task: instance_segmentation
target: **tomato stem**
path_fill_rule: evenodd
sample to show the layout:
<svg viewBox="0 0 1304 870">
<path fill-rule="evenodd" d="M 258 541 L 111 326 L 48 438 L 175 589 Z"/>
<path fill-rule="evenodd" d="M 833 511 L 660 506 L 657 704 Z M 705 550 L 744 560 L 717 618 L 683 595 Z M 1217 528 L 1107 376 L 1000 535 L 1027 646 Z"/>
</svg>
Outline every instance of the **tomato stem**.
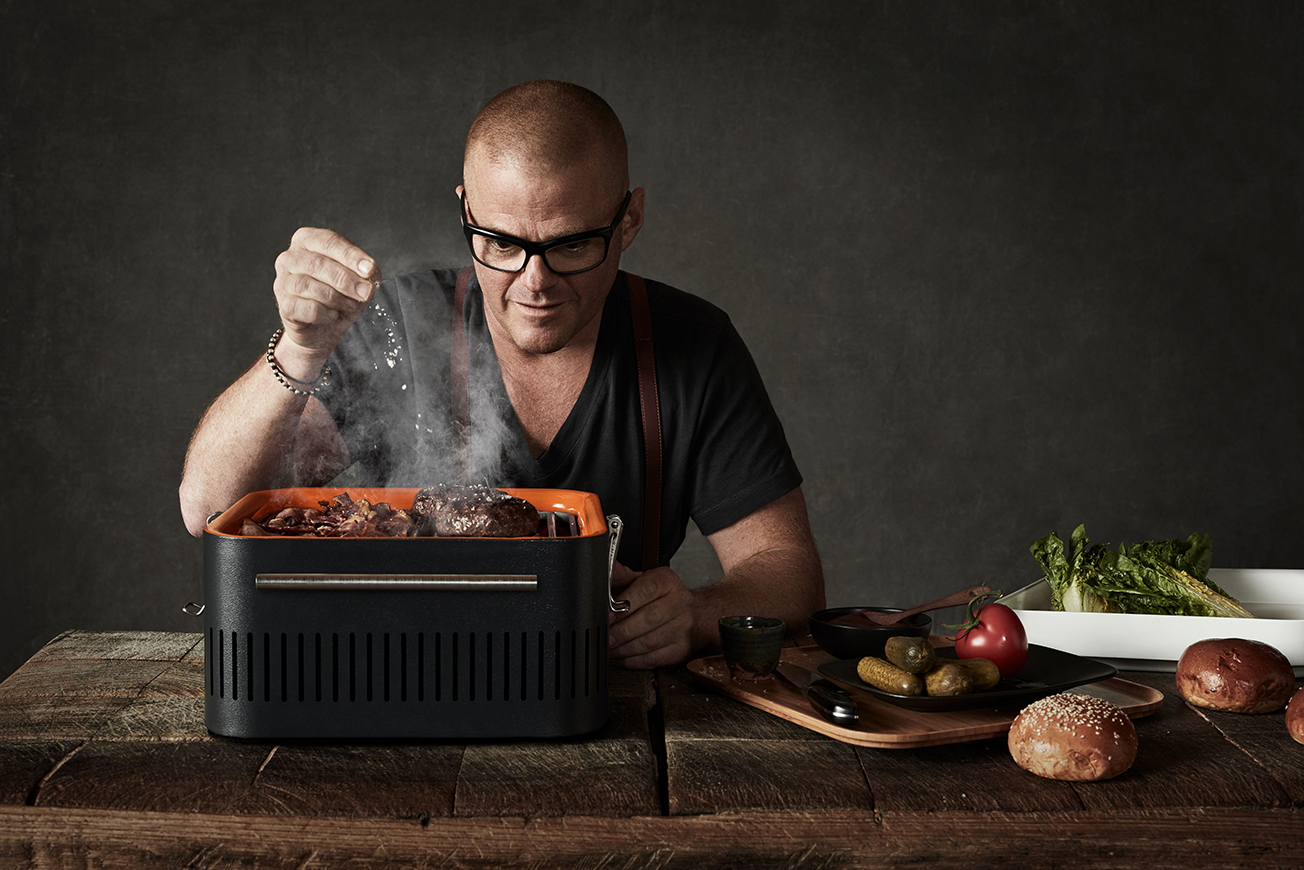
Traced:
<svg viewBox="0 0 1304 870">
<path fill-rule="evenodd" d="M 945 628 L 957 629 L 955 639 L 958 640 L 967 634 L 969 630 L 976 627 L 979 623 L 979 614 L 982 608 L 991 599 L 999 599 L 1004 594 L 999 590 L 995 590 L 973 596 L 968 603 L 966 619 L 962 624 L 943 624 Z"/>
</svg>

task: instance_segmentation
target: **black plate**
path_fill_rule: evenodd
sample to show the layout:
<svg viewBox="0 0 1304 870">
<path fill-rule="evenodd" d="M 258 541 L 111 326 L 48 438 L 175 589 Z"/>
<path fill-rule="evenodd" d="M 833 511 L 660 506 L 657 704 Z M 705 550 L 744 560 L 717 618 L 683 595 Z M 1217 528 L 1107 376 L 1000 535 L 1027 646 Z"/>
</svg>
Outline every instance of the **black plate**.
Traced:
<svg viewBox="0 0 1304 870">
<path fill-rule="evenodd" d="M 964 695 L 947 697 L 909 696 L 886 692 L 863 682 L 857 675 L 857 659 L 838 660 L 821 665 L 818 670 L 830 680 L 867 693 L 902 707 L 927 712 L 937 712 L 1012 705 L 1025 705 L 1040 698 L 1072 688 L 1110 678 L 1117 674 L 1117 669 L 1101 662 L 1054 649 L 1030 644 L 1028 660 L 1020 671 L 1011 677 L 1004 678 L 991 690 Z M 938 648 L 937 653 L 944 657 L 953 657 L 953 648 Z"/>
</svg>

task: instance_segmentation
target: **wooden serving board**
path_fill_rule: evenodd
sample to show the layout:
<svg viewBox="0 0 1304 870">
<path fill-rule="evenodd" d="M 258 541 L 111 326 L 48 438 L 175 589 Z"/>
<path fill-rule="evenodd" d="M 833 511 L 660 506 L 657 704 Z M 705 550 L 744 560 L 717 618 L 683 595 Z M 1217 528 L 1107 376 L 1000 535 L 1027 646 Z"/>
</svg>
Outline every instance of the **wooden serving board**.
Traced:
<svg viewBox="0 0 1304 870">
<path fill-rule="evenodd" d="M 858 702 L 859 718 L 856 728 L 844 728 L 826 721 L 813 710 L 803 693 L 777 677 L 756 681 L 734 681 L 722 656 L 708 656 L 688 663 L 687 668 L 698 681 L 732 698 L 812 730 L 849 744 L 877 748 L 914 748 L 980 740 L 1006 733 L 1021 707 L 928 712 L 907 709 L 846 686 L 841 686 Z M 1162 705 L 1163 692 L 1115 677 L 1069 690 L 1111 701 L 1134 719 L 1151 714 Z M 818 647 L 796 647 L 783 649 L 782 659 L 814 670 L 835 658 Z"/>
</svg>

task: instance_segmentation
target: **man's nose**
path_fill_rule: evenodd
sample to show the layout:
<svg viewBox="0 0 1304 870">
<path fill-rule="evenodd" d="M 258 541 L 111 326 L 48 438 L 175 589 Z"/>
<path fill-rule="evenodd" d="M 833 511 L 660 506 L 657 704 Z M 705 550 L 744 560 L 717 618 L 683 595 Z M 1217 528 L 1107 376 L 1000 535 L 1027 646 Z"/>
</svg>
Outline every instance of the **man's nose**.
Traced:
<svg viewBox="0 0 1304 870">
<path fill-rule="evenodd" d="M 549 268 L 541 254 L 530 254 L 520 273 L 519 283 L 532 292 L 540 292 L 555 283 L 556 275 Z"/>
</svg>

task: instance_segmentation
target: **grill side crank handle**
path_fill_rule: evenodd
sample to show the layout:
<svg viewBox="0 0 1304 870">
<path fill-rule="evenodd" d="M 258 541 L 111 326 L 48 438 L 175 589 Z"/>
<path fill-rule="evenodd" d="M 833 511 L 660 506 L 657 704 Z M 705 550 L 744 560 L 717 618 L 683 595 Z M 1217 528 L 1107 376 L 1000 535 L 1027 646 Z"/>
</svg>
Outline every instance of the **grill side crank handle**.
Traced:
<svg viewBox="0 0 1304 870">
<path fill-rule="evenodd" d="M 205 604 L 188 601 L 182 606 L 181 611 L 188 616 L 197 617 L 203 614 L 205 608 Z M 205 525 L 208 525 L 215 521 L 224 511 L 218 511 L 207 517 Z"/>
<path fill-rule="evenodd" d="M 613 514 L 606 517 L 609 530 L 608 584 L 609 609 L 612 613 L 624 613 L 630 611 L 630 602 L 626 600 L 618 600 L 614 598 L 612 583 L 616 558 L 623 528 L 623 523 L 619 517 Z"/>
</svg>

